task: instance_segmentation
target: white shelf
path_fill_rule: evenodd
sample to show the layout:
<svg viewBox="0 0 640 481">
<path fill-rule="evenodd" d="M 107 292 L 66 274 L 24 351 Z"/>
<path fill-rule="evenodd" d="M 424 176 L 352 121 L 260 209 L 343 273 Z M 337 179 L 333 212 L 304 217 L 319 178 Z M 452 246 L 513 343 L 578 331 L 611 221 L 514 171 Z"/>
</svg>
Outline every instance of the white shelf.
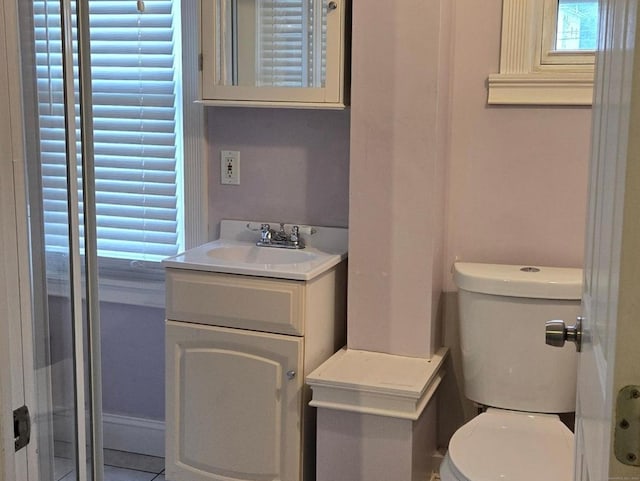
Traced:
<svg viewBox="0 0 640 481">
<path fill-rule="evenodd" d="M 309 405 L 317 407 L 398 418 L 416 420 L 431 399 L 443 377 L 442 365 L 448 354 L 448 348 L 442 348 L 430 359 L 414 358 L 375 352 L 347 349 L 342 349 L 307 376 L 306 381 L 313 389 L 313 398 Z"/>
</svg>

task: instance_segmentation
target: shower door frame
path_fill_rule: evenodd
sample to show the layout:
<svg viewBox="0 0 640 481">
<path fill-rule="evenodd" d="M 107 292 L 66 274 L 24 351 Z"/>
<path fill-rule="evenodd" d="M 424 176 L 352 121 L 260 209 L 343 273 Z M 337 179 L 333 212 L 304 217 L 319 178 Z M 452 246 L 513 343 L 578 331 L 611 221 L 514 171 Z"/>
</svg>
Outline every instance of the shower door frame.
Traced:
<svg viewBox="0 0 640 481">
<path fill-rule="evenodd" d="M 27 253 L 27 213 L 24 177 L 25 163 L 23 144 L 23 117 L 21 105 L 21 79 L 17 67 L 20 61 L 17 22 L 11 20 L 17 18 L 17 3 L 12 1 L 3 1 L 0 11 L 0 21 L 4 34 L 0 40 L 0 62 L 3 80 L 0 84 L 0 101 L 9 107 L 0 119 L 0 140 L 3 147 L 0 153 L 0 215 L 2 235 L 0 242 L 0 256 L 3 272 L 0 272 L 0 286 L 3 290 L 0 305 L 0 481 L 24 480 L 29 481 L 39 480 L 35 438 L 38 432 L 32 432 L 32 442 L 21 451 L 15 452 L 13 433 L 13 410 L 22 403 L 28 406 L 35 403 L 32 329 L 29 288 L 29 269 Z"/>
<path fill-rule="evenodd" d="M 0 154 L 0 249 L 0 354 L 0 481 L 37 481 L 54 476 L 52 472 L 40 473 L 39 456 L 48 456 L 53 462 L 53 449 L 38 453 L 38 426 L 43 423 L 51 424 L 51 419 L 32 422 L 30 444 L 15 453 L 13 431 L 13 410 L 23 404 L 35 411 L 38 396 L 45 395 L 51 384 L 37 387 L 34 359 L 34 332 L 32 279 L 30 265 L 29 214 L 26 173 L 27 167 L 25 113 L 23 109 L 23 81 L 21 73 L 21 42 L 17 0 L 3 0 L 0 10 L 0 25 L 4 29 L 0 39 L 0 62 L 1 66 L 0 101 L 9 107 L 0 118 L 0 138 L 3 148 Z M 86 251 L 84 265 L 88 274 L 84 289 L 80 280 L 81 265 L 77 192 L 76 143 L 74 105 L 67 105 L 67 167 L 69 174 L 68 203 L 71 273 L 74 331 L 76 414 L 76 476 L 79 481 L 103 481 L 102 434 L 98 300 L 97 293 L 97 259 L 94 204 L 86 208 L 94 196 L 91 100 L 91 82 L 88 39 L 88 2 L 80 0 L 77 4 L 76 18 L 79 26 L 80 94 L 82 101 L 89 102 L 81 117 L 83 191 L 85 200 L 84 218 Z M 89 395 L 90 413 L 89 432 L 92 450 L 89 469 L 87 465 L 85 409 L 85 348 L 89 353 Z M 70 0 L 61 0 L 63 35 L 68 46 L 72 43 Z M 65 67 L 71 66 L 71 74 L 64 80 L 66 97 L 74 100 L 73 55 L 63 47 Z M 87 313 L 87 322 L 83 320 L 82 312 Z M 89 337 L 86 347 L 83 332 Z M 87 306 L 83 309 L 83 296 Z"/>
<path fill-rule="evenodd" d="M 48 473 L 38 473 L 38 457 L 36 451 L 38 432 L 32 432 L 32 442 L 17 456 L 13 455 L 12 403 L 3 390 L 9 390 L 12 372 L 16 374 L 21 386 L 13 385 L 14 390 L 25 390 L 26 404 L 32 406 L 37 403 L 33 357 L 31 298 L 29 287 L 29 257 L 27 239 L 27 224 L 26 189 L 23 174 L 26 169 L 23 139 L 24 120 L 21 105 L 22 94 L 21 75 L 17 67 L 21 62 L 17 6 L 19 0 L 3 0 L 0 10 L 0 26 L 5 27 L 0 37 L 0 91 L 4 88 L 3 81 L 7 81 L 10 112 L 1 114 L 0 127 L 5 129 L 0 135 L 1 140 L 12 127 L 12 143 L 2 143 L 4 147 L 0 154 L 0 187 L 8 180 L 17 190 L 15 197 L 23 202 L 15 208 L 4 203 L 0 204 L 0 220 L 4 219 L 6 210 L 10 210 L 10 218 L 14 221 L 12 225 L 0 225 L 0 237 L 6 228 L 21 235 L 18 245 L 24 251 L 20 253 L 4 252 L 4 244 L 0 238 L 0 259 L 13 255 L 20 264 L 20 277 L 24 287 L 20 304 L 23 308 L 21 318 L 6 319 L 0 315 L 0 481 L 30 481 L 45 480 Z M 187 29 L 182 32 L 183 86 L 182 101 L 184 128 L 188 133 L 183 140 L 184 160 L 185 239 L 187 248 L 194 247 L 209 240 L 209 229 L 206 146 L 206 128 L 205 113 L 201 104 L 195 102 L 199 97 L 199 81 L 197 71 L 200 36 L 200 29 Z M 196 24 L 200 11 L 200 2 L 196 0 L 181 0 L 181 15 L 184 26 Z M 19 345 L 24 351 L 22 356 L 9 362 L 8 347 Z M 5 165 L 5 155 L 14 157 L 6 163 L 22 177 L 13 179 L 8 171 L 1 170 Z M 13 292 L 18 292 L 19 284 L 15 271 L 7 272 L 7 278 L 16 281 L 12 285 Z M 0 290 L 2 286 L 5 263 L 0 263 Z M 4 308 L 4 292 L 0 291 L 0 309 Z M 6 301 L 17 304 L 17 297 L 8 296 Z M 9 337 L 9 320 L 15 334 Z M 15 473 L 16 465 L 25 476 Z M 14 153 L 9 153 L 9 144 L 13 147 Z M 4 193 L 0 191 L 0 199 L 4 198 Z"/>
</svg>

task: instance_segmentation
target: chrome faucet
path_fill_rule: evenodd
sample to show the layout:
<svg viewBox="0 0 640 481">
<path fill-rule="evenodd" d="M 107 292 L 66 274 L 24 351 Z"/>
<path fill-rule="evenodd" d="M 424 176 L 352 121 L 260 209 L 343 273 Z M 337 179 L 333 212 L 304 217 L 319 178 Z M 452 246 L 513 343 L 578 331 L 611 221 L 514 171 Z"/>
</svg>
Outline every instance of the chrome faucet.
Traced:
<svg viewBox="0 0 640 481">
<path fill-rule="evenodd" d="M 257 246 L 264 247 L 275 247 L 291 249 L 301 249 L 305 247 L 304 241 L 299 234 L 299 227 L 296 225 L 292 226 L 290 233 L 286 232 L 284 223 L 280 223 L 280 229 L 277 231 L 271 228 L 270 224 L 262 224 L 260 230 L 260 238 L 256 243 Z"/>
</svg>

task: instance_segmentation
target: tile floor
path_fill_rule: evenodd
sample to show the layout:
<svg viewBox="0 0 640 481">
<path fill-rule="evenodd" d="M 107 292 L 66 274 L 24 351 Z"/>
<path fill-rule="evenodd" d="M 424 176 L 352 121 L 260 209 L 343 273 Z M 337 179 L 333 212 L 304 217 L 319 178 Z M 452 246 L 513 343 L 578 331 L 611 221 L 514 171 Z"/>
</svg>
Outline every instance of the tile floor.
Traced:
<svg viewBox="0 0 640 481">
<path fill-rule="evenodd" d="M 119 451 L 105 450 L 104 454 L 105 462 L 104 472 L 105 474 L 105 481 L 165 481 L 164 472 L 164 459 L 150 456 L 141 455 Z M 75 474 L 72 470 L 74 465 L 72 460 L 64 457 L 55 457 L 54 481 L 75 481 Z"/>
</svg>

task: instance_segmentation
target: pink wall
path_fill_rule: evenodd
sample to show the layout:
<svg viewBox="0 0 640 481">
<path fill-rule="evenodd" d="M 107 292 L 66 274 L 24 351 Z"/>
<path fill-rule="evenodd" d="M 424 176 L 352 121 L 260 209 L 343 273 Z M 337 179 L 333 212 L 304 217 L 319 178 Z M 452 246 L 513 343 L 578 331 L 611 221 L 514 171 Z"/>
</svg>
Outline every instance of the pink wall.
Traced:
<svg viewBox="0 0 640 481">
<path fill-rule="evenodd" d="M 479 262 L 577 266 L 582 265 L 586 207 L 587 175 L 590 140 L 591 109 L 582 107 L 531 107 L 487 106 L 487 74 L 498 72 L 501 24 L 501 0 L 482 2 L 474 0 L 457 0 L 455 16 L 450 149 L 448 157 L 445 288 L 443 318 L 443 343 L 451 349 L 451 367 L 439 392 L 439 444 L 444 446 L 457 428 L 476 413 L 475 407 L 465 399 L 463 391 L 456 292 L 449 270 L 456 259 Z"/>
<path fill-rule="evenodd" d="M 447 136 L 448 92 L 449 28 L 447 19 L 449 2 L 416 0 L 397 2 L 377 0 L 364 2 L 355 1 L 353 7 L 353 28 L 351 144 L 348 347 L 415 357 L 430 357 L 439 340 L 433 337 L 432 328 L 441 290 L 442 252 L 444 225 L 443 214 L 444 167 Z"/>
<path fill-rule="evenodd" d="M 101 328 L 102 400 L 105 413 L 159 420 L 164 420 L 165 416 L 164 393 L 165 389 L 164 378 L 165 357 L 164 350 L 164 309 L 149 307 L 100 302 Z M 72 349 L 71 318 L 68 299 L 51 295 L 48 299 L 48 317 L 51 335 L 50 352 L 52 365 L 64 366 L 65 360 L 70 362 Z M 53 401 L 56 406 L 72 406 L 72 372 L 58 368 L 53 371 Z"/>
<path fill-rule="evenodd" d="M 501 25 L 501 1 L 478 2 L 474 0 L 458 0 L 456 8 L 451 147 L 449 163 L 447 247 L 446 273 L 456 258 L 468 261 L 573 266 L 582 265 L 591 113 L 591 108 L 506 107 L 486 105 L 486 81 L 488 74 L 498 72 Z M 450 281 L 447 289 L 454 288 Z"/>
<path fill-rule="evenodd" d="M 210 177 L 210 217 L 215 237 L 219 219 L 252 217 L 328 225 L 349 225 L 351 232 L 349 334 L 350 346 L 409 355 L 426 355 L 439 341 L 437 309 L 444 276 L 444 290 L 455 290 L 448 273 L 453 260 L 580 266 L 582 261 L 590 119 L 590 108 L 487 107 L 487 74 L 498 71 L 501 22 L 501 1 L 456 0 L 453 15 L 453 48 L 450 52 L 440 17 L 448 14 L 437 1 L 382 2 L 354 0 L 352 109 L 345 112 L 218 108 L 209 109 Z M 241 150 L 241 186 L 219 185 L 219 150 Z M 451 79 L 441 67 L 451 59 Z M 448 9 L 453 2 L 441 2 Z"/>
<path fill-rule="evenodd" d="M 267 220 L 306 224 L 347 227 L 348 221 L 349 141 L 349 111 L 327 111 L 309 110 L 226 108 L 208 108 L 210 159 L 209 179 L 210 221 L 212 239 L 217 237 L 219 221 L 223 219 L 244 219 Z M 240 186 L 220 185 L 220 150 L 239 150 L 241 155 Z"/>
</svg>

